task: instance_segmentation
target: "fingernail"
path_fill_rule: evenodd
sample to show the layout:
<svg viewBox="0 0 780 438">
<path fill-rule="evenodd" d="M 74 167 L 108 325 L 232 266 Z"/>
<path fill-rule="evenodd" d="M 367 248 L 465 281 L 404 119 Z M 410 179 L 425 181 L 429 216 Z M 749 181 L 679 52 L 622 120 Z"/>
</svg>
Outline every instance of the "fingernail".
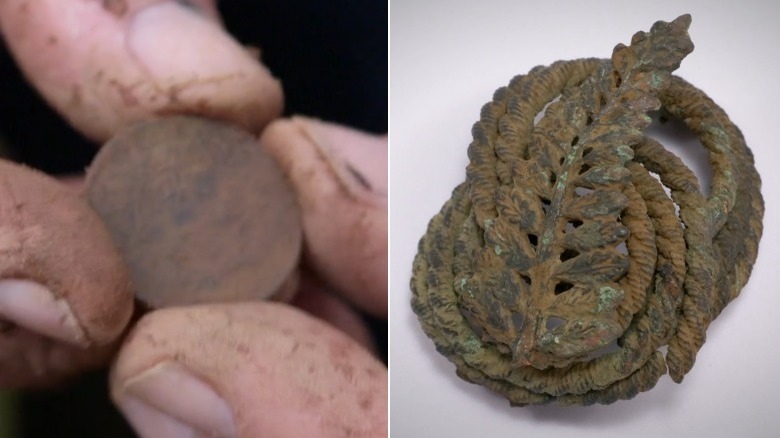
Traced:
<svg viewBox="0 0 780 438">
<path fill-rule="evenodd" d="M 195 436 L 234 437 L 236 430 L 232 412 L 224 400 L 207 384 L 190 373 L 181 365 L 164 361 L 139 375 L 126 381 L 115 397 L 117 404 L 137 432 L 144 437 L 190 437 Z"/>
<path fill-rule="evenodd" d="M 245 50 L 229 37 L 212 18 L 193 9 L 195 3 L 161 2 L 146 7 L 136 13 L 131 22 L 129 33 L 129 47 L 152 76 L 161 81 L 172 84 L 186 84 L 210 78 L 226 78 L 237 71 L 236 63 L 258 64 L 247 55 Z"/>
<path fill-rule="evenodd" d="M 387 171 L 386 160 L 380 158 L 382 154 L 387 154 L 387 148 L 382 146 L 382 140 L 375 136 L 343 127 L 329 124 L 313 119 L 300 116 L 294 116 L 293 120 L 300 128 L 309 141 L 313 144 L 326 159 L 334 174 L 351 195 L 364 196 L 368 194 L 375 197 L 387 197 Z"/>
<path fill-rule="evenodd" d="M 87 346 L 89 341 L 83 329 L 66 301 L 62 298 L 57 297 L 46 287 L 36 282 L 29 280 L 8 279 L 0 281 L 0 317 L 17 325 L 46 336 L 70 343 Z"/>
</svg>

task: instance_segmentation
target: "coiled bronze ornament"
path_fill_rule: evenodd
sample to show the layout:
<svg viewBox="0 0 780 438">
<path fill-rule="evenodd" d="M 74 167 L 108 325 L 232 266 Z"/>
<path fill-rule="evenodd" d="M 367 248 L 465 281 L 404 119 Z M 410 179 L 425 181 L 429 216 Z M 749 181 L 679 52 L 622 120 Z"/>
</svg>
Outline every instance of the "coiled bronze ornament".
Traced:
<svg viewBox="0 0 780 438">
<path fill-rule="evenodd" d="M 505 396 L 513 405 L 557 403 L 578 405 L 609 404 L 651 389 L 666 371 L 678 383 L 692 367 L 711 321 L 738 295 L 750 275 L 762 230 L 763 202 L 752 155 L 739 130 L 720 107 L 694 86 L 671 74 L 694 48 L 687 33 L 691 18 L 686 14 L 669 23 L 657 21 L 649 32 L 635 33 L 630 46 L 616 45 L 611 60 L 589 59 L 557 62 L 517 77 L 496 92 L 473 127 L 466 181 L 455 188 L 451 198 L 430 222 L 414 262 L 412 306 L 426 334 L 433 340 L 438 351 L 454 363 L 461 378 L 487 387 Z M 648 113 L 657 109 L 685 122 L 708 151 L 713 174 L 709 197 L 704 195 L 694 174 L 675 155 L 641 132 L 652 122 Z M 659 348 L 668 346 L 665 359 Z"/>
</svg>

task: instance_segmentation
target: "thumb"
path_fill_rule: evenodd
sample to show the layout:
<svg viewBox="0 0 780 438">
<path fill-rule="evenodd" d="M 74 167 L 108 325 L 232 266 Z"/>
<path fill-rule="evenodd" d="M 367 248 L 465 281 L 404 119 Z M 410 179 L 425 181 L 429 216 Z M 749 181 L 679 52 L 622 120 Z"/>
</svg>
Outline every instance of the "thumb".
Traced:
<svg viewBox="0 0 780 438">
<path fill-rule="evenodd" d="M 141 437 L 211 436 L 240 437 L 387 437 L 387 369 L 356 343 L 334 328 L 292 307 L 277 303 L 262 302 L 175 307 L 155 311 L 143 317 L 128 337 L 112 369 L 111 384 L 113 399 Z"/>
<path fill-rule="evenodd" d="M 123 125 L 156 115 L 179 113 L 196 114 L 232 122 L 256 132 L 281 112 L 282 97 L 280 85 L 261 64 L 249 56 L 248 52 L 225 33 L 220 24 L 212 1 L 129 0 L 76 1 L 50 0 L 1 0 L 0 5 L 0 26 L 10 48 L 27 77 L 51 104 L 78 129 L 96 141 L 104 141 Z"/>
<path fill-rule="evenodd" d="M 124 265 L 101 221 L 82 199 L 44 174 L 0 160 L 0 287 L 0 388 L 38 386 L 45 385 L 86 368 L 104 364 L 130 318 L 133 307 L 131 290 Z"/>
</svg>

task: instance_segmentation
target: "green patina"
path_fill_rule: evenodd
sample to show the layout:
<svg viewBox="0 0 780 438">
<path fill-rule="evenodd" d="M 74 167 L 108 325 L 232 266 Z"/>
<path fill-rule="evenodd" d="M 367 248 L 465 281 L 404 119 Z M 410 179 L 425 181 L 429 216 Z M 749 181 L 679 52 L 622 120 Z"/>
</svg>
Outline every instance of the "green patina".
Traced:
<svg viewBox="0 0 780 438">
<path fill-rule="evenodd" d="M 629 146 L 625 145 L 621 145 L 616 148 L 616 154 L 622 161 L 626 162 L 632 160 L 634 156 L 634 152 Z"/>
<path fill-rule="evenodd" d="M 469 337 L 463 344 L 469 351 L 472 354 L 477 354 L 481 351 L 482 347 L 482 344 L 480 340 L 475 337 Z"/>
<path fill-rule="evenodd" d="M 705 132 L 714 136 L 718 137 L 718 139 L 724 142 L 728 142 L 728 135 L 721 127 L 709 124 L 703 127 Z"/>
<path fill-rule="evenodd" d="M 596 312 L 602 312 L 603 310 L 610 309 L 614 308 L 617 301 L 623 298 L 624 294 L 622 290 L 618 290 L 609 286 L 603 286 L 599 288 L 598 295 L 598 303 L 597 307 Z"/>
<path fill-rule="evenodd" d="M 662 88 L 664 84 L 666 79 L 665 75 L 658 74 L 657 72 L 653 72 L 650 76 L 650 84 L 653 88 L 658 89 Z"/>
</svg>

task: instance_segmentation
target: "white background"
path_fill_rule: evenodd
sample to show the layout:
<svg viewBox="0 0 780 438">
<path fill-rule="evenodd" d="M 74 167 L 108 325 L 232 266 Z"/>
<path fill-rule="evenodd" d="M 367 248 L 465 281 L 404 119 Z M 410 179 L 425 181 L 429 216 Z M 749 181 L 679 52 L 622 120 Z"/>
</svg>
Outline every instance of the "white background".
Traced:
<svg viewBox="0 0 780 438">
<path fill-rule="evenodd" d="M 634 2 L 395 0 L 391 1 L 390 152 L 390 312 L 391 435 L 397 437 L 665 437 L 780 437 L 780 256 L 778 195 L 780 176 L 780 1 L 652 1 Z M 694 17 L 689 32 L 696 47 L 676 73 L 708 93 L 741 128 L 756 157 L 766 204 L 764 234 L 752 277 L 739 298 L 730 304 L 712 325 L 692 371 L 679 386 L 664 376 L 654 390 L 610 406 L 510 408 L 504 399 L 454 376 L 454 366 L 437 353 L 420 329 L 409 307 L 409 284 L 413 255 L 430 218 L 437 213 L 456 185 L 464 179 L 471 125 L 478 119 L 481 106 L 490 99 L 494 90 L 536 65 L 584 57 L 609 57 L 616 42 L 628 43 L 636 30 L 648 30 L 655 20 L 668 21 L 687 11 Z M 674 150 L 701 169 L 703 160 L 685 151 L 702 147 L 689 139 Z"/>
</svg>

